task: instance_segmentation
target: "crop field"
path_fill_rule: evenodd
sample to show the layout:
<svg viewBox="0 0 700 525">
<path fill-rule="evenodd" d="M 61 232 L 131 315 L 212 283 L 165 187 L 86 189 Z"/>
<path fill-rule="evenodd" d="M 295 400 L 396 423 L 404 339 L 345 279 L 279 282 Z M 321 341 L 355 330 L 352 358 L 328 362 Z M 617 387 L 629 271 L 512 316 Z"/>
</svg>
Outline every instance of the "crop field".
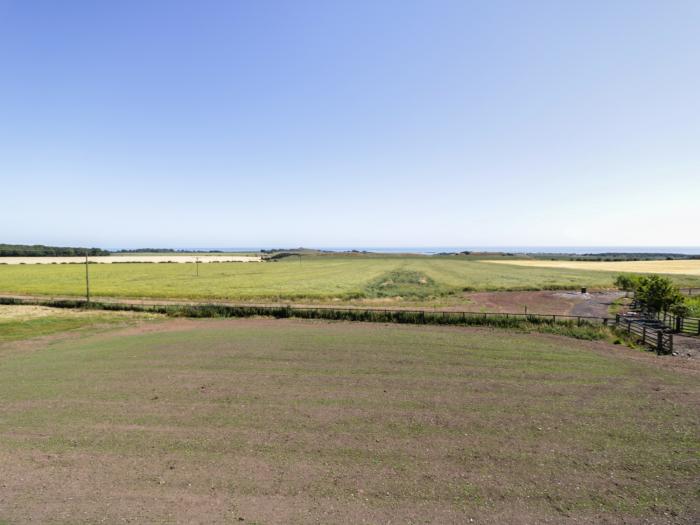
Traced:
<svg viewBox="0 0 700 525">
<path fill-rule="evenodd" d="M 588 287 L 593 288 L 611 288 L 616 272 L 497 264 L 487 261 L 442 257 L 310 257 L 290 257 L 279 261 L 253 264 L 228 263 L 200 264 L 198 277 L 193 264 L 131 264 L 89 265 L 92 295 L 106 297 L 222 299 L 254 301 L 299 300 L 327 301 L 338 300 L 392 301 L 397 300 L 427 301 L 431 299 L 451 297 L 459 300 L 463 292 L 469 290 L 528 290 Z M 0 293 L 78 296 L 85 294 L 85 268 L 80 265 L 0 265 Z M 673 275 L 674 281 L 683 286 L 700 286 L 700 276 Z"/>
<path fill-rule="evenodd" d="M 541 268 L 563 268 L 575 270 L 584 270 L 623 273 L 651 273 L 694 276 L 700 276 L 700 259 L 689 259 L 687 260 L 657 260 L 635 261 L 602 261 L 532 260 L 492 261 L 497 264 L 505 264 Z"/>
<path fill-rule="evenodd" d="M 137 255 L 131 254 L 122 254 L 110 256 L 90 256 L 90 262 L 96 264 L 131 263 L 194 263 L 198 261 L 203 263 L 240 262 L 261 262 L 260 256 L 236 254 L 232 255 L 217 255 L 205 254 L 201 255 L 176 253 L 178 254 L 141 254 Z M 84 263 L 84 257 L 72 256 L 33 256 L 29 257 L 0 257 L 0 262 L 10 265 L 79 264 Z"/>
<path fill-rule="evenodd" d="M 282 320 L 179 320 L 143 320 L 126 328 L 76 332 L 70 337 L 0 343 L 0 522 L 79 523 L 117 522 L 238 523 L 505 523 L 618 522 L 691 523 L 699 515 L 700 387 L 696 369 L 661 369 L 656 356 L 604 343 L 585 342 L 554 336 L 481 329 Z"/>
</svg>

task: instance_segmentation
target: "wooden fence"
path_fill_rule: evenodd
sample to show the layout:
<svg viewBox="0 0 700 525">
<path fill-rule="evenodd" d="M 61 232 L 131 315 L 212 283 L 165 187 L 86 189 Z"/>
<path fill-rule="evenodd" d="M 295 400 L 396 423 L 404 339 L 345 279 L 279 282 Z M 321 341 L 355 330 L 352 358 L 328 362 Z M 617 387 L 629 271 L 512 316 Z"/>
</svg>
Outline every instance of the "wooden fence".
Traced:
<svg viewBox="0 0 700 525">
<path fill-rule="evenodd" d="M 677 333 L 698 336 L 700 336 L 700 318 L 680 317 L 666 312 L 664 313 L 656 313 L 655 318 L 662 322 L 673 331 Z"/>
<path fill-rule="evenodd" d="M 688 317 L 680 317 L 667 312 L 655 312 L 647 310 L 641 307 L 636 300 L 631 303 L 631 310 L 638 312 L 642 316 L 647 318 L 654 319 L 664 324 L 667 329 L 679 334 L 694 336 L 700 336 L 700 318 Z"/>
<path fill-rule="evenodd" d="M 685 295 L 691 296 L 696 295 L 700 295 L 700 288 L 679 288 L 680 292 Z"/>
<path fill-rule="evenodd" d="M 659 354 L 671 354 L 673 351 L 673 334 L 659 328 L 653 324 L 650 325 L 650 321 L 642 318 L 637 319 L 624 317 L 618 314 L 616 317 L 616 325 L 623 330 L 630 336 L 634 337 L 640 342 L 653 348 Z"/>
</svg>

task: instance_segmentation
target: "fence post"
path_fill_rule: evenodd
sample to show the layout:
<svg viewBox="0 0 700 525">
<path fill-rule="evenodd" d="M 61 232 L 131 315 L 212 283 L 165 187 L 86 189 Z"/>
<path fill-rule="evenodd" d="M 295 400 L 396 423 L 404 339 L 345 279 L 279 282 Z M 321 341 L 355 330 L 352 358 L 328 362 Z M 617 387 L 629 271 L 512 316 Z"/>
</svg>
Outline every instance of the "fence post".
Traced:
<svg viewBox="0 0 700 525">
<path fill-rule="evenodd" d="M 657 350 L 657 354 L 661 354 L 663 351 L 663 332 L 659 330 L 657 333 L 657 343 L 656 347 Z"/>
<path fill-rule="evenodd" d="M 646 342 L 646 325 L 643 325 L 642 334 L 642 343 L 645 344 Z"/>
</svg>

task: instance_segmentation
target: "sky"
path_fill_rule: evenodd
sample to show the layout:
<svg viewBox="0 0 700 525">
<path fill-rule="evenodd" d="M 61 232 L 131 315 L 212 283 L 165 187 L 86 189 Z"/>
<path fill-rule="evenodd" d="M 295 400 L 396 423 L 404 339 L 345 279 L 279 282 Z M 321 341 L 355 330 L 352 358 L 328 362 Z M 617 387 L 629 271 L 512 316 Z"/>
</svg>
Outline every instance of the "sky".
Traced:
<svg viewBox="0 0 700 525">
<path fill-rule="evenodd" d="M 0 1 L 0 242 L 95 246 L 111 248 L 157 247 L 510 246 L 699 246 L 700 239 L 700 2 L 667 0 L 503 1 L 494 0 L 202 1 Z"/>
</svg>

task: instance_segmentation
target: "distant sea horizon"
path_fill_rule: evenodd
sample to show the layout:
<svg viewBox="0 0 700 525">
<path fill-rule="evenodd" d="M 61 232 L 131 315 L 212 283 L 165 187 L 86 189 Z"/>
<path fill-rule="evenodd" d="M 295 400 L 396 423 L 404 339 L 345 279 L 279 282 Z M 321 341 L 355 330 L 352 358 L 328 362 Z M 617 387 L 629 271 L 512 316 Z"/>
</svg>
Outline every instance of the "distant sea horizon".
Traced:
<svg viewBox="0 0 700 525">
<path fill-rule="evenodd" d="M 334 252 L 363 251 L 374 253 L 408 253 L 430 255 L 449 252 L 453 253 L 465 251 L 476 252 L 496 252 L 526 254 L 572 254 L 576 255 L 608 253 L 634 253 L 667 254 L 700 255 L 700 246 L 693 247 L 665 246 L 470 246 L 435 246 L 431 247 L 421 246 L 386 247 L 368 246 L 344 246 L 340 247 L 314 246 L 302 246 L 306 249 L 314 249 Z M 264 247 L 202 247 L 196 248 L 188 247 L 172 249 L 187 251 L 212 251 L 235 252 L 255 251 L 275 249 L 297 249 L 301 246 L 263 246 Z"/>
</svg>

